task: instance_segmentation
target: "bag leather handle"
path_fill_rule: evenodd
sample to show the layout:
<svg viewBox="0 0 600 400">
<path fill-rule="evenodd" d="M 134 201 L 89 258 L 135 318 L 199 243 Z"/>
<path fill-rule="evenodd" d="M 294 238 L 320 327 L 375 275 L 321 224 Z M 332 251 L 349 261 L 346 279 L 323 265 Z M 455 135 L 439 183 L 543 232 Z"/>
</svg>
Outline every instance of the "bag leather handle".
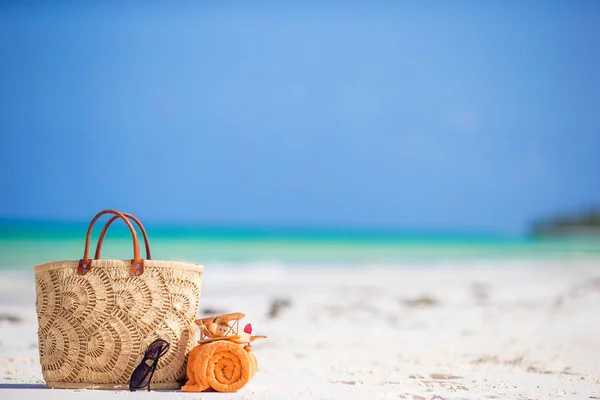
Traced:
<svg viewBox="0 0 600 400">
<path fill-rule="evenodd" d="M 100 212 L 94 217 L 90 223 L 86 236 L 84 255 L 82 259 L 80 259 L 77 274 L 84 275 L 91 269 L 92 263 L 88 256 L 89 252 L 89 245 L 93 228 L 95 223 L 102 215 L 109 214 L 114 214 L 123 220 L 126 224 L 131 232 L 134 251 L 134 257 L 131 262 L 130 267 L 130 274 L 133 276 L 140 276 L 143 272 L 143 261 L 140 257 L 140 254 L 138 238 L 136 232 L 128 218 L 120 212 L 112 209 L 108 209 Z"/>
<path fill-rule="evenodd" d="M 146 254 L 146 259 L 151 261 L 151 254 L 149 242 L 147 234 L 145 229 L 143 225 L 140 220 L 131 214 L 127 213 L 122 214 L 135 222 L 141 231 L 144 239 Z M 102 231 L 98 240 L 95 253 L 94 259 L 99 260 L 101 255 L 101 251 L 104 239 L 107 231 L 111 224 L 115 221 L 120 218 L 118 215 L 115 215 L 107 222 Z"/>
</svg>

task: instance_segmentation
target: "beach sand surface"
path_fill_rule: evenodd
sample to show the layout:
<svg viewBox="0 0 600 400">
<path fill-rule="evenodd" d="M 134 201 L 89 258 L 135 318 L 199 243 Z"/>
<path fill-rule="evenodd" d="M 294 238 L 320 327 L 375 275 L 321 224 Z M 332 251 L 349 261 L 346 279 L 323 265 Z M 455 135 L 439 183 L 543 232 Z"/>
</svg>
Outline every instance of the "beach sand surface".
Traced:
<svg viewBox="0 0 600 400">
<path fill-rule="evenodd" d="M 0 398 L 68 399 L 144 396 L 154 399 L 355 399 L 600 399 L 600 259 L 572 259 L 551 261 L 504 261 L 351 267 L 310 265 L 293 267 L 275 264 L 205 266 L 199 316 L 238 311 L 246 313 L 243 323 L 251 322 L 255 333 L 269 336 L 252 344 L 259 366 L 256 377 L 237 393 L 185 393 L 178 391 L 156 391 L 146 392 L 46 389 L 42 378 L 37 345 L 37 326 L 33 272 L 3 271 L 0 275 Z"/>
</svg>

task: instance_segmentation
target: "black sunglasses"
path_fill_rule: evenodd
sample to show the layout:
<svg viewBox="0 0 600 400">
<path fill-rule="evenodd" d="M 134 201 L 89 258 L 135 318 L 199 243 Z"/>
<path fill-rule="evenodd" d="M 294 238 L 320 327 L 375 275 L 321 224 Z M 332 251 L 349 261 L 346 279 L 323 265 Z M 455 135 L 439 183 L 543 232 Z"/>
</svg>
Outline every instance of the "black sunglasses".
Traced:
<svg viewBox="0 0 600 400">
<path fill-rule="evenodd" d="M 150 392 L 150 383 L 153 375 L 157 367 L 159 359 L 168 351 L 170 344 L 162 339 L 157 339 L 149 345 L 141 362 L 135 369 L 130 377 L 129 388 L 130 391 L 134 391 L 146 387 Z M 146 362 L 151 360 L 150 364 Z"/>
</svg>

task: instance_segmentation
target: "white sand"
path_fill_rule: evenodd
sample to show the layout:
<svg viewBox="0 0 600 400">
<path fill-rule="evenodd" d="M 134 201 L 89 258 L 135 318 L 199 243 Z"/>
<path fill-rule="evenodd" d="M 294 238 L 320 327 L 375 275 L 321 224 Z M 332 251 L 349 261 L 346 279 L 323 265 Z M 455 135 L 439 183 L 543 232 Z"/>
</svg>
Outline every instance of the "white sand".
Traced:
<svg viewBox="0 0 600 400">
<path fill-rule="evenodd" d="M 149 396 L 153 399 L 169 398 L 204 399 L 277 399 L 300 398 L 331 399 L 545 399 L 600 399 L 600 260 L 572 260 L 558 262 L 484 263 L 461 265 L 394 266 L 373 268 L 345 268 L 256 266 L 243 269 L 206 266 L 201 307 L 225 312 L 242 311 L 248 316 L 242 321 L 252 323 L 255 334 L 267 334 L 269 338 L 253 345 L 259 364 L 259 373 L 246 387 L 234 394 L 206 393 L 49 390 L 44 388 L 38 359 L 33 274 L 1 273 L 0 281 L 0 319 L 13 316 L 22 321 L 0 321 L 0 399 L 18 398 L 57 399 L 102 398 L 114 396 Z M 282 308 L 275 319 L 268 316 L 273 299 L 288 299 L 291 306 Z"/>
</svg>

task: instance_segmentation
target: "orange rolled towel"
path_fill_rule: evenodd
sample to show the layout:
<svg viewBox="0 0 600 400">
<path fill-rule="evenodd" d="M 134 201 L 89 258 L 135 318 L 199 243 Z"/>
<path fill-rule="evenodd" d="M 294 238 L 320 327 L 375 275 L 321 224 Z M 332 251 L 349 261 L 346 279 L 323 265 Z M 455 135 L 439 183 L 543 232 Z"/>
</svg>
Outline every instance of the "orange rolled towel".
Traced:
<svg viewBox="0 0 600 400">
<path fill-rule="evenodd" d="M 190 352 L 187 369 L 188 382 L 182 387 L 182 391 L 189 392 L 197 392 L 204 391 L 210 388 L 220 392 L 234 392 L 246 385 L 256 372 L 257 368 L 257 361 L 249 346 L 244 347 L 226 340 L 220 340 L 197 346 Z"/>
</svg>

